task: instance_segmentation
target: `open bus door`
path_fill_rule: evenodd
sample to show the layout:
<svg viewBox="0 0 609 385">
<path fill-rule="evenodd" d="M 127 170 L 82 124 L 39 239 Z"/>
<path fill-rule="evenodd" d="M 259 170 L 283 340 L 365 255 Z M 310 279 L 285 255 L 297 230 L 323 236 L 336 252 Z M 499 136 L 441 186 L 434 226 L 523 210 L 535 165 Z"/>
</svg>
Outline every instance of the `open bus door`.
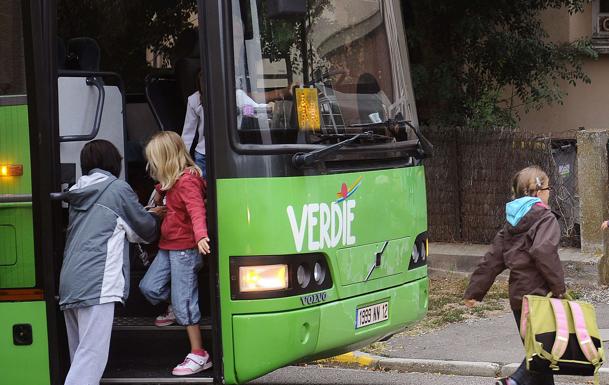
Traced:
<svg viewBox="0 0 609 385">
<path fill-rule="evenodd" d="M 132 185 L 144 204 L 152 191 L 153 183 L 147 176 L 142 151 L 146 140 L 163 126 L 156 126 L 153 104 L 147 104 L 146 97 L 160 92 L 154 90 L 127 98 L 121 74 L 105 71 L 99 47 L 94 37 L 69 36 L 66 40 L 58 38 L 57 1 L 24 1 L 25 44 L 28 69 L 29 112 L 31 137 L 39 139 L 25 144 L 32 147 L 32 179 L 36 256 L 41 271 L 39 284 L 44 287 L 45 301 L 40 301 L 35 326 L 44 325 L 43 331 L 35 328 L 36 353 L 47 370 L 36 371 L 46 380 L 25 381 L 22 371 L 7 368 L 6 372 L 15 376 L 14 384 L 36 384 L 41 383 L 62 384 L 69 365 L 63 316 L 58 308 L 58 280 L 61 267 L 67 220 L 67 205 L 61 202 L 63 192 L 78 180 L 81 175 L 79 156 L 82 148 L 89 140 L 104 139 L 114 144 L 124 158 L 120 177 Z M 109 358 L 102 383 L 183 383 L 185 379 L 171 376 L 171 369 L 182 360 L 189 349 L 183 326 L 154 327 L 154 317 L 166 309 L 148 304 L 138 290 L 138 284 L 147 268 L 133 247 L 130 258 L 130 296 L 125 307 L 117 304 Z M 213 268 L 207 262 L 200 275 L 202 318 L 201 325 L 205 346 L 210 353 L 216 351 L 218 343 L 212 329 Z M 220 380 L 222 371 L 221 354 L 213 354 L 215 368 L 189 377 L 186 381 L 190 383 L 208 383 Z M 28 362 L 16 355 L 2 363 Z M 26 341 L 29 329 L 14 329 L 24 335 Z M 27 130 L 27 123 L 21 122 L 21 130 Z M 32 246 L 31 235 L 28 241 L 20 241 Z M 42 300 L 42 289 L 35 294 Z M 49 319 L 44 326 L 45 313 Z M 29 298 L 24 291 L 23 300 Z M 48 340 L 45 334 L 48 326 Z M 19 138 L 27 141 L 27 136 Z"/>
</svg>

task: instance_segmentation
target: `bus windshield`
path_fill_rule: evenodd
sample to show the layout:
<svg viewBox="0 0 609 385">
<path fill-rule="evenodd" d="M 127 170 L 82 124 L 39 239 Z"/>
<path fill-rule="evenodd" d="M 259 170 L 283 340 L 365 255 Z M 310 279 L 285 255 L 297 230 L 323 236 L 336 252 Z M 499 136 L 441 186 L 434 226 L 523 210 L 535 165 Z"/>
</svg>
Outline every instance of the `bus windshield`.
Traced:
<svg viewBox="0 0 609 385">
<path fill-rule="evenodd" d="M 232 0 L 237 125 L 238 139 L 242 144 L 298 144 L 315 143 L 328 144 L 372 129 L 382 141 L 394 142 L 413 138 L 406 124 L 389 124 L 406 120 L 413 125 L 417 124 L 404 34 L 398 0 Z"/>
</svg>

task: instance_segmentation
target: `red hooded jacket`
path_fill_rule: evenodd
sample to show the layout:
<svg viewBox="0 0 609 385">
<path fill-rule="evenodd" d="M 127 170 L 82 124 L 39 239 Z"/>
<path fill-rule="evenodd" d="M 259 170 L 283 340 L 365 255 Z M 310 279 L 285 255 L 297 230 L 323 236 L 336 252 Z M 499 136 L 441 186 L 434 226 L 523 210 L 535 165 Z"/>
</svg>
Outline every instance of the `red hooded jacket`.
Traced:
<svg viewBox="0 0 609 385">
<path fill-rule="evenodd" d="M 195 173 L 185 172 L 179 178 L 173 186 L 167 191 L 162 191 L 159 183 L 155 187 L 158 193 L 165 196 L 166 202 L 167 212 L 161 226 L 161 234 L 159 242 L 159 248 L 166 250 L 183 250 L 196 248 L 199 240 L 208 236 L 206 220 L 206 211 L 204 199 L 206 190 L 206 181 Z"/>
</svg>

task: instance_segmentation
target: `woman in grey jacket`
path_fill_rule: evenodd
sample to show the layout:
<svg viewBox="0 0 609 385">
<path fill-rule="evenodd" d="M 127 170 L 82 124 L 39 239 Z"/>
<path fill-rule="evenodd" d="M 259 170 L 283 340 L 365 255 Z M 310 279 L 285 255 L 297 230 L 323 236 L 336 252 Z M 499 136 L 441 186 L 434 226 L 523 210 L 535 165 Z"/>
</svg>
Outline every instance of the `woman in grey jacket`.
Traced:
<svg viewBox="0 0 609 385">
<path fill-rule="evenodd" d="M 107 362 L 114 312 L 114 302 L 124 303 L 129 293 L 129 242 L 149 243 L 156 239 L 158 231 L 158 221 L 164 213 L 159 209 L 152 215 L 141 206 L 135 193 L 127 183 L 117 178 L 120 174 L 122 158 L 115 146 L 104 140 L 95 140 L 86 144 L 80 154 L 81 167 L 83 175 L 69 191 L 66 200 L 69 204 L 69 223 L 59 286 L 60 307 L 65 317 L 71 363 L 65 385 L 98 385 Z"/>
</svg>

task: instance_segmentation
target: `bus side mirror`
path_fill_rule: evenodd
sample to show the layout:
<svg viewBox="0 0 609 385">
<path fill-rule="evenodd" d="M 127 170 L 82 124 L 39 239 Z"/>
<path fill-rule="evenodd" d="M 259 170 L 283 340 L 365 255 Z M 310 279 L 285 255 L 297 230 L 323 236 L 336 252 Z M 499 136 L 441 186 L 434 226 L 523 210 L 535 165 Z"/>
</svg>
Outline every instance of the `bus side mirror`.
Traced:
<svg viewBox="0 0 609 385">
<path fill-rule="evenodd" d="M 267 0 L 267 16 L 271 19 L 302 19 L 306 16 L 307 8 L 307 0 Z"/>
</svg>

